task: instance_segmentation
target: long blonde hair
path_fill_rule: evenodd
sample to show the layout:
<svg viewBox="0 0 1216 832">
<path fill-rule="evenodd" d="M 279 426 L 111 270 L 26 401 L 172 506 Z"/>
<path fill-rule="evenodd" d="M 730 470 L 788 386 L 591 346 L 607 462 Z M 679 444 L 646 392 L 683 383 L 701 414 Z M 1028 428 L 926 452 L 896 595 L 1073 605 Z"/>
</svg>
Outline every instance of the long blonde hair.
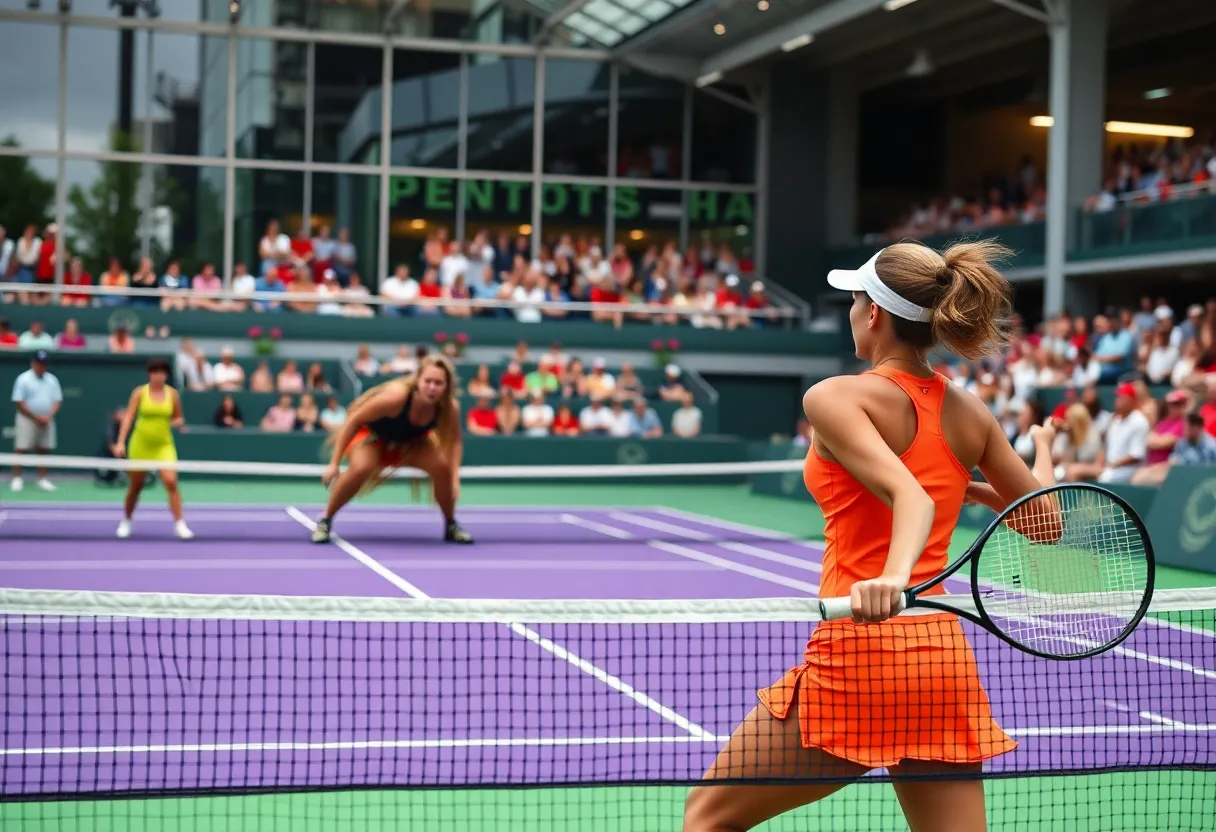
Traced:
<svg viewBox="0 0 1216 832">
<path fill-rule="evenodd" d="M 1093 421 L 1088 409 L 1084 404 L 1078 402 L 1069 406 L 1065 411 L 1065 415 L 1070 443 L 1074 451 L 1085 445 L 1089 437 L 1090 432 L 1093 426 Z"/>
</svg>

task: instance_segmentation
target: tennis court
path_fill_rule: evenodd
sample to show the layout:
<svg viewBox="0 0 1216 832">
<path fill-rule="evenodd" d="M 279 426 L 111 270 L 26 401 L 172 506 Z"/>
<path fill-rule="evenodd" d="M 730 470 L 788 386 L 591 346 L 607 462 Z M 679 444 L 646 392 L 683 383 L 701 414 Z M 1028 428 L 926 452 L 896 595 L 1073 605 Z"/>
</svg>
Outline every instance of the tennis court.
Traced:
<svg viewBox="0 0 1216 832">
<path fill-rule="evenodd" d="M 186 482 L 187 517 L 198 539 L 176 542 L 161 493 L 152 492 L 129 541 L 112 540 L 120 493 L 73 481 L 50 500 L 5 501 L 0 511 L 5 663 L 1 825 L 25 830 L 440 829 L 625 830 L 678 829 L 684 795 L 765 686 L 798 660 L 811 628 L 785 599 L 818 594 L 822 521 L 809 504 L 753 495 L 737 484 L 468 484 L 462 518 L 478 546 L 445 547 L 435 510 L 401 506 L 409 491 L 394 484 L 338 517 L 338 543 L 314 547 L 306 538 L 320 492 L 318 484 L 247 480 Z M 992 829 L 1216 829 L 1216 590 L 1179 592 L 1118 650 L 1080 663 L 1035 660 L 968 626 L 996 717 L 1020 747 L 990 763 L 988 791 Z M 889 784 L 862 783 L 765 829 L 882 830 L 906 828 Z M 11 607 L 18 590 L 36 590 L 57 614 L 16 614 Z M 502 604 L 443 605 L 443 599 L 498 599 Z M 1166 573 L 1158 584 L 1181 585 L 1187 576 Z"/>
</svg>

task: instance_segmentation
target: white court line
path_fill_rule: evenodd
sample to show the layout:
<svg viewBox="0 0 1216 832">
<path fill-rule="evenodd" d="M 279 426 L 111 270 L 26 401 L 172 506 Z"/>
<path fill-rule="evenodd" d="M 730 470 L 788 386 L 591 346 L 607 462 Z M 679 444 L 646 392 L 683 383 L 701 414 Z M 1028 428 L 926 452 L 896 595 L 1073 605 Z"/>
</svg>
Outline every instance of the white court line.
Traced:
<svg viewBox="0 0 1216 832">
<path fill-rule="evenodd" d="M 635 537 L 629 532 L 609 525 L 586 519 L 570 513 L 563 513 L 560 517 L 560 522 L 589 529 L 621 540 L 631 540 Z"/>
<path fill-rule="evenodd" d="M 736 572 L 801 591 L 816 597 L 820 587 L 816 584 L 809 583 L 786 577 L 779 574 L 708 554 L 682 545 L 663 541 L 648 541 L 647 545 L 666 552 Z"/>
<path fill-rule="evenodd" d="M 823 568 L 821 564 L 815 561 L 778 553 L 749 544 L 730 541 L 725 541 L 715 544 L 720 547 L 738 553 L 789 566 L 796 569 L 821 573 Z"/>
<path fill-rule="evenodd" d="M 645 737 L 506 737 L 400 740 L 337 740 L 321 742 L 289 742 L 215 743 L 19 748 L 0 748 L 0 757 L 44 756 L 123 755 L 166 753 L 193 754 L 217 753 L 242 754 L 289 751 L 325 751 L 387 749 L 420 749 L 605 746 L 656 744 L 665 745 L 702 744 L 720 745 L 730 738 L 706 733 L 701 735 Z M 1162 718 L 1163 722 L 1147 725 L 1114 725 L 1012 728 L 1005 730 L 1012 736 L 1029 738 L 1040 737 L 1069 737 L 1187 733 L 1216 733 L 1216 724 L 1190 724 Z"/>
<path fill-rule="evenodd" d="M 137 560 L 64 560 L 0 561 L 0 569 L 10 571 L 207 571 L 215 570 L 249 571 L 290 569 L 304 571 L 348 571 L 358 569 L 358 565 L 345 560 L 306 558 L 241 558 L 153 559 Z M 390 566 L 423 570 L 452 571 L 657 571 L 704 571 L 705 567 L 689 563 L 657 563 L 653 560 L 597 559 L 569 560 L 554 558 L 512 559 L 498 558 L 473 560 L 433 559 L 385 559 L 383 563 Z"/>
<path fill-rule="evenodd" d="M 592 511 L 603 512 L 616 509 L 629 510 L 658 510 L 647 507 L 635 506 L 610 506 L 594 503 L 579 505 L 549 505 L 496 503 L 480 505 L 475 504 L 461 505 L 462 518 L 465 514 L 481 512 L 540 513 L 556 514 L 565 511 Z M 343 516 L 353 512 L 430 513 L 435 512 L 434 506 L 416 504 L 352 503 L 344 509 Z M 112 505 L 112 501 L 66 501 L 16 500 L 8 499 L 8 506 L 26 509 L 42 508 L 61 509 L 103 508 Z M 283 507 L 272 502 L 260 503 L 250 503 L 198 501 L 191 504 L 194 508 L 236 511 L 279 511 Z M 324 502 L 297 505 L 304 508 L 324 508 Z M 148 505 L 146 509 L 158 508 L 167 510 L 167 505 Z"/>
<path fill-rule="evenodd" d="M 112 521 L 119 516 L 119 508 L 108 510 L 38 510 L 14 509 L 7 513 L 13 522 L 81 522 Z M 208 512 L 205 508 L 193 507 L 186 510 L 185 515 L 188 520 L 199 523 L 252 524 L 289 524 L 280 509 L 264 509 L 259 512 Z M 462 512 L 462 520 L 469 525 L 493 524 L 498 525 L 551 525 L 561 522 L 559 514 L 514 515 L 510 514 L 493 515 L 472 513 L 466 516 Z M 342 514 L 342 524 L 397 524 L 416 525 L 435 524 L 435 516 L 418 514 L 360 513 Z M 166 509 L 155 514 L 168 514 Z M 150 512 L 140 512 L 137 518 Z"/>
<path fill-rule="evenodd" d="M 539 633 L 521 624 L 511 623 L 506 625 L 511 631 L 570 664 L 694 736 L 713 736 L 710 732 L 661 703 Z M 426 600 L 430 597 L 420 589 L 340 537 L 333 535 L 330 540 L 340 549 L 375 572 L 410 597 Z M 293 506 L 288 506 L 286 511 L 294 520 L 311 531 L 317 526 L 313 521 Z"/>
</svg>

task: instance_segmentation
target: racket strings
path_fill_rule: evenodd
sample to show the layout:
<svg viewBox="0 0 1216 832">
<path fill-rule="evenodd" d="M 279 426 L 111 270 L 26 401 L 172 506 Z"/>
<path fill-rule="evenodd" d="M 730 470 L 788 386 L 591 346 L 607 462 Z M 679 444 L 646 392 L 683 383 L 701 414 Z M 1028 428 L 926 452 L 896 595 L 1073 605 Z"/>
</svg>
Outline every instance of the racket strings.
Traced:
<svg viewBox="0 0 1216 832">
<path fill-rule="evenodd" d="M 1105 492 L 1089 488 L 1063 486 L 1012 511 L 984 544 L 979 559 L 983 609 L 1009 638 L 1037 652 L 1063 657 L 1078 656 L 1119 639 L 1140 612 L 1146 597 L 1149 558 L 1139 524 L 1121 505 Z"/>
</svg>

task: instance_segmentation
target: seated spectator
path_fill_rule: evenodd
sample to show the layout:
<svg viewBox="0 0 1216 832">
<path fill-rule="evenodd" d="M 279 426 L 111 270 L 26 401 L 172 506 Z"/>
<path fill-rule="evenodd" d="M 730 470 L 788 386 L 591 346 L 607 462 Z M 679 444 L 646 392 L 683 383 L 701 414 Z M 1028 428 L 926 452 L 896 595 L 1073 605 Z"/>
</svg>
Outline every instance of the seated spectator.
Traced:
<svg viewBox="0 0 1216 832">
<path fill-rule="evenodd" d="M 211 389 L 215 386 L 214 370 L 207 360 L 205 354 L 200 350 L 196 350 L 192 357 L 192 361 L 183 367 L 183 380 L 187 388 L 194 391 L 203 391 Z"/>
<path fill-rule="evenodd" d="M 319 424 L 322 429 L 331 433 L 339 429 L 346 422 L 347 411 L 340 403 L 336 396 L 331 395 L 327 397 L 326 407 L 321 411 Z"/>
<path fill-rule="evenodd" d="M 194 277 L 191 287 L 194 293 L 219 292 L 223 290 L 223 281 L 215 272 L 213 264 L 205 263 L 198 275 Z M 192 296 L 189 300 L 189 308 L 205 311 L 222 312 L 232 310 L 233 306 L 228 301 L 218 298 L 211 298 Z M 234 291 L 236 278 L 234 277 Z"/>
<path fill-rule="evenodd" d="M 288 359 L 276 377 L 276 390 L 280 393 L 298 394 L 304 392 L 305 388 L 304 378 L 295 360 Z"/>
<path fill-rule="evenodd" d="M 221 359 L 213 368 L 214 383 L 216 388 L 223 391 L 239 391 L 245 388 L 245 372 L 242 366 L 235 361 L 233 349 L 225 346 L 221 351 Z"/>
<path fill-rule="evenodd" d="M 1115 411 L 1106 432 L 1104 467 L 1098 481 L 1104 483 L 1129 483 L 1135 472 L 1143 463 L 1147 454 L 1147 440 L 1150 429 L 1149 421 L 1137 407 L 1137 392 L 1133 384 L 1123 383 L 1116 389 Z"/>
<path fill-rule="evenodd" d="M 608 398 L 613 395 L 616 387 L 616 379 L 610 374 L 605 371 L 606 361 L 602 358 L 596 358 L 593 362 L 591 374 L 587 377 L 585 387 L 585 395 L 593 397 Z"/>
<path fill-rule="evenodd" d="M 614 399 L 609 406 L 609 412 L 610 416 L 608 430 L 608 434 L 615 438 L 623 438 L 631 436 L 631 418 L 632 414 L 625 410 L 623 402 L 618 399 Z"/>
<path fill-rule="evenodd" d="M 1180 357 L 1179 350 L 1170 344 L 1168 334 L 1160 330 L 1151 330 L 1146 336 L 1144 347 L 1144 372 L 1149 381 L 1154 384 L 1167 383 L 1173 369 Z"/>
<path fill-rule="evenodd" d="M 572 298 L 564 291 L 559 283 L 555 280 L 549 282 L 545 295 L 545 301 L 550 304 L 568 304 Z M 568 317 L 570 313 L 568 309 L 557 307 L 547 307 L 541 310 L 543 317 L 557 319 Z"/>
<path fill-rule="evenodd" d="M 560 381 L 558 377 L 552 370 L 552 360 L 548 354 L 543 354 L 540 358 L 536 370 L 527 374 L 525 378 L 525 388 L 530 394 L 539 391 L 548 394 L 557 392 L 560 388 Z"/>
<path fill-rule="evenodd" d="M 1033 429 L 1042 423 L 1045 415 L 1041 403 L 1037 400 L 1031 400 L 1023 403 L 1018 413 L 1014 437 L 1012 443 L 1015 451 L 1029 465 L 1033 465 L 1035 454 L 1035 446 L 1032 434 Z"/>
<path fill-rule="evenodd" d="M 130 285 L 130 278 L 127 272 L 123 269 L 117 258 L 110 258 L 107 270 L 101 274 L 98 280 L 98 286 L 106 289 L 113 288 L 123 289 Z M 103 295 L 98 299 L 101 306 L 115 306 L 127 304 L 128 298 L 121 295 Z"/>
<path fill-rule="evenodd" d="M 244 427 L 243 416 L 239 406 L 231 394 L 226 394 L 218 405 L 213 417 L 213 422 L 216 427 L 227 429 L 238 429 Z"/>
<path fill-rule="evenodd" d="M 1183 390 L 1170 391 L 1165 398 L 1166 414 L 1153 424 L 1146 440 L 1147 451 L 1144 466 L 1135 472 L 1131 480 L 1132 484 L 1159 485 L 1164 481 L 1170 466 L 1170 459 L 1174 449 L 1185 433 L 1186 427 L 1186 415 L 1191 403 L 1191 396 Z"/>
<path fill-rule="evenodd" d="M 539 305 L 545 302 L 547 298 L 545 288 L 546 280 L 543 274 L 537 269 L 531 268 L 525 272 L 520 284 L 513 289 L 510 300 L 521 305 L 514 308 L 513 312 L 517 322 L 528 324 L 540 323 L 543 318 Z"/>
<path fill-rule="evenodd" d="M 521 410 L 515 401 L 515 392 L 508 388 L 502 391 L 498 405 L 495 410 L 498 432 L 504 435 L 513 435 L 518 428 L 521 420 Z"/>
<path fill-rule="evenodd" d="M 775 322 L 779 319 L 776 306 L 772 302 L 767 293 L 764 283 L 757 280 L 751 284 L 749 294 L 743 307 L 750 313 L 763 312 L 763 315 L 751 315 L 745 316 L 746 325 L 758 327 Z"/>
<path fill-rule="evenodd" d="M 579 426 L 581 434 L 597 436 L 607 436 L 616 421 L 611 410 L 605 406 L 601 398 L 593 396 L 589 405 L 585 406 L 579 414 Z"/>
<path fill-rule="evenodd" d="M 549 436 L 554 424 L 555 415 L 552 407 L 545 403 L 545 391 L 540 388 L 530 389 L 530 402 L 521 409 L 521 424 L 527 436 Z"/>
<path fill-rule="evenodd" d="M 260 294 L 283 294 L 287 293 L 287 286 L 279 279 L 278 270 L 273 270 L 255 280 L 255 291 Z M 271 301 L 265 300 L 253 300 L 253 308 L 255 312 L 264 312 L 273 313 L 282 311 L 282 302 L 275 300 Z"/>
<path fill-rule="evenodd" d="M 92 277 L 84 268 L 82 260 L 78 257 L 73 257 L 63 277 L 64 286 L 91 286 L 93 282 Z M 60 302 L 62 306 L 85 307 L 90 306 L 92 296 L 87 294 L 73 294 L 65 293 L 60 296 Z"/>
<path fill-rule="evenodd" d="M 580 428 L 579 419 L 574 416 L 570 407 L 566 404 L 559 405 L 559 407 L 552 426 L 552 433 L 556 436 L 578 436 L 580 432 Z"/>
<path fill-rule="evenodd" d="M 119 324 L 114 329 L 109 337 L 107 346 L 110 353 L 117 354 L 130 354 L 134 352 L 135 348 L 135 341 L 128 331 L 125 325 Z"/>
<path fill-rule="evenodd" d="M 348 317 L 355 317 L 362 318 L 375 316 L 375 312 L 366 301 L 371 297 L 370 291 L 363 283 L 360 275 L 352 272 L 349 277 L 349 283 L 344 293 L 343 314 Z"/>
<path fill-rule="evenodd" d="M 367 344 L 362 344 L 358 349 L 357 357 L 353 365 L 353 369 L 358 375 L 369 378 L 374 378 L 379 374 L 380 368 L 379 362 L 373 357 Z"/>
<path fill-rule="evenodd" d="M 804 417 L 797 421 L 794 435 L 791 441 L 793 445 L 801 447 L 809 447 L 813 440 L 813 434 L 809 423 Z"/>
<path fill-rule="evenodd" d="M 1183 435 L 1176 444 L 1170 458 L 1170 463 L 1174 465 L 1216 465 L 1216 438 L 1205 429 L 1204 417 L 1197 413 L 1190 413 L 1186 418 L 1186 427 Z"/>
<path fill-rule="evenodd" d="M 349 240 L 349 230 L 343 227 L 338 234 L 337 242 L 333 250 L 332 267 L 338 274 L 340 281 L 347 281 L 356 268 L 357 264 L 357 249 Z"/>
<path fill-rule="evenodd" d="M 296 425 L 296 412 L 290 395 L 281 395 L 277 404 L 268 409 L 260 424 L 262 430 L 269 432 L 286 433 L 293 431 Z"/>
<path fill-rule="evenodd" d="M 553 341 L 545 355 L 548 357 L 551 369 L 556 374 L 561 375 L 570 361 L 570 357 L 562 351 L 560 343 Z"/>
<path fill-rule="evenodd" d="M 311 393 L 304 393 L 300 398 L 295 414 L 295 431 L 311 432 L 317 429 L 320 417 L 320 413 L 314 398 Z"/>
<path fill-rule="evenodd" d="M 657 438 L 663 436 L 663 427 L 655 410 L 649 406 L 644 398 L 639 397 L 634 400 L 632 412 L 628 414 L 629 436 L 645 438 Z"/>
<path fill-rule="evenodd" d="M 315 362 L 310 365 L 306 379 L 306 386 L 309 391 L 322 394 L 328 394 L 332 392 L 332 387 L 324 376 L 324 368 L 320 362 Z"/>
<path fill-rule="evenodd" d="M 231 282 L 231 291 L 240 297 L 229 302 L 232 311 L 245 311 L 251 306 L 248 297 L 253 295 L 258 288 L 258 281 L 248 273 L 247 268 L 243 262 L 236 262 L 233 267 L 233 274 Z"/>
<path fill-rule="evenodd" d="M 275 392 L 275 377 L 271 372 L 267 361 L 264 360 L 259 362 L 250 379 L 250 388 L 251 392 L 267 393 L 271 392 Z"/>
<path fill-rule="evenodd" d="M 413 314 L 420 316 L 439 316 L 443 311 L 438 302 L 443 298 L 443 287 L 440 283 L 438 273 L 434 268 L 429 268 L 424 271 L 422 279 L 418 285 L 417 298 L 414 305 Z"/>
<path fill-rule="evenodd" d="M 319 303 L 316 308 L 317 314 L 322 315 L 340 316 L 345 313 L 341 301 L 346 292 L 338 282 L 336 273 L 331 269 L 326 269 L 322 274 L 321 283 L 314 288 L 317 293 L 324 296 L 325 300 Z"/>
<path fill-rule="evenodd" d="M 674 364 L 668 364 L 665 368 L 665 374 L 658 391 L 660 399 L 664 401 L 682 401 L 688 392 L 680 380 L 681 372 L 680 368 Z"/>
<path fill-rule="evenodd" d="M 13 332 L 7 319 L 0 319 L 0 349 L 17 349 L 19 337 L 15 332 Z"/>
<path fill-rule="evenodd" d="M 470 380 L 467 386 L 467 391 L 468 395 L 478 398 L 490 398 L 496 395 L 497 391 L 492 382 L 489 365 L 483 364 L 479 366 L 473 379 Z"/>
<path fill-rule="evenodd" d="M 685 390 L 681 399 L 681 406 L 672 415 L 672 433 L 681 438 L 694 438 L 700 435 L 702 424 L 702 411 L 695 406 L 693 395 Z"/>
<path fill-rule="evenodd" d="M 491 405 L 489 396 L 479 396 L 474 407 L 470 409 L 466 415 L 466 428 L 470 434 L 478 436 L 491 436 L 497 433 L 498 427 L 497 412 Z"/>
<path fill-rule="evenodd" d="M 635 398 L 644 396 L 645 392 L 643 385 L 636 373 L 632 364 L 624 363 L 621 367 L 620 373 L 615 382 L 614 396 L 623 400 Z"/>
<path fill-rule="evenodd" d="M 1104 384 L 1115 382 L 1122 376 L 1133 369 L 1133 360 L 1135 344 L 1132 333 L 1123 327 L 1121 320 L 1117 317 L 1095 316 L 1094 321 L 1094 331 L 1097 336 L 1094 349 L 1094 356 L 1101 365 L 1100 382 Z"/>
<path fill-rule="evenodd" d="M 1087 407 L 1078 401 L 1066 407 L 1062 418 L 1053 418 L 1053 423 L 1058 432 L 1053 445 L 1052 453 L 1056 479 L 1060 481 L 1078 482 L 1096 479 L 1104 468 L 1101 460 L 1103 445 L 1102 435 L 1095 425 Z"/>
<path fill-rule="evenodd" d="M 581 360 L 576 358 L 568 362 L 562 375 L 560 393 L 563 398 L 570 398 L 584 396 L 588 394 L 587 380 Z"/>
<path fill-rule="evenodd" d="M 131 275 L 130 282 L 131 288 L 136 289 L 154 290 L 158 288 L 160 282 L 155 272 L 151 258 L 141 258 L 137 271 Z M 141 296 L 134 296 L 129 299 L 130 305 L 140 307 L 152 307 L 160 305 L 157 297 L 145 295 Z"/>
<path fill-rule="evenodd" d="M 382 281 L 379 291 L 380 296 L 386 303 L 381 307 L 384 314 L 393 315 L 412 315 L 413 305 L 417 300 L 419 295 L 419 283 L 410 276 L 409 268 L 404 265 L 398 265 L 394 273 Z"/>
<path fill-rule="evenodd" d="M 287 287 L 287 295 L 292 296 L 314 296 L 317 292 L 317 287 L 313 282 L 310 274 L 302 271 Z M 287 307 L 290 311 L 300 314 L 313 314 L 317 312 L 318 304 L 312 300 L 296 300 L 287 302 Z"/>
<path fill-rule="evenodd" d="M 521 367 L 518 361 L 512 360 L 499 378 L 499 390 L 509 390 L 516 394 L 523 393 L 525 389 L 526 377 L 522 372 Z"/>
<path fill-rule="evenodd" d="M 80 333 L 78 324 L 75 319 L 68 319 L 65 323 L 64 331 L 57 336 L 56 343 L 57 348 L 61 350 L 80 349 L 86 347 L 87 343 L 85 337 Z"/>
<path fill-rule="evenodd" d="M 17 349 L 25 351 L 48 350 L 55 350 L 55 340 L 50 334 L 46 332 L 41 321 L 34 320 L 30 322 L 29 329 L 20 336 L 17 342 Z"/>
<path fill-rule="evenodd" d="M 380 373 L 384 375 L 402 375 L 414 373 L 417 369 L 418 364 L 409 345 L 401 345 L 393 356 L 380 366 Z M 486 370 L 488 376 L 488 366 Z"/>
<path fill-rule="evenodd" d="M 1198 409 L 1198 413 L 1203 420 L 1205 432 L 1216 437 L 1216 384 L 1208 383 L 1205 389 L 1205 401 Z"/>
<path fill-rule="evenodd" d="M 278 276 L 281 265 L 288 263 L 291 256 L 291 239 L 282 232 L 278 220 L 271 219 L 268 223 L 265 235 L 260 239 L 258 250 L 261 266 L 260 272 L 263 277 L 272 274 Z"/>
</svg>

